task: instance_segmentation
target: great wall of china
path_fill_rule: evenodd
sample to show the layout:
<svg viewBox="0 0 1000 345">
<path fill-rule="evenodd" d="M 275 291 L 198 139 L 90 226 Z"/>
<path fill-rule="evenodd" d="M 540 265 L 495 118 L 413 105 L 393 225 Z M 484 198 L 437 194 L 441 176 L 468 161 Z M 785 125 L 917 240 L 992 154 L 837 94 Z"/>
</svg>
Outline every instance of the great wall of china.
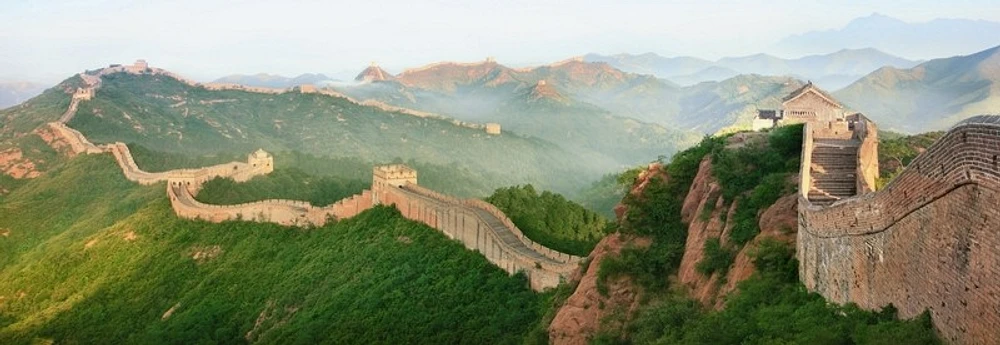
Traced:
<svg viewBox="0 0 1000 345">
<path fill-rule="evenodd" d="M 866 309 L 876 309 L 892 303 L 898 308 L 901 317 L 913 317 L 928 309 L 943 338 L 955 343 L 968 344 L 1000 339 L 1000 238 L 1000 161 L 1000 116 L 980 116 L 965 120 L 951 128 L 948 133 L 914 161 L 885 188 L 876 192 L 864 193 L 826 205 L 814 202 L 807 193 L 811 185 L 806 173 L 801 181 L 797 249 L 800 262 L 800 276 L 806 287 L 837 303 L 853 302 Z M 815 126 L 809 124 L 806 128 L 805 153 L 820 142 Z M 803 154 L 803 165 L 807 166 L 810 155 Z M 866 158 L 859 153 L 856 157 L 858 164 Z"/>
<path fill-rule="evenodd" d="M 215 178 L 230 178 L 239 183 L 273 171 L 273 156 L 261 150 L 251 153 L 246 162 L 234 162 L 196 169 L 180 169 L 161 172 L 145 172 L 135 163 L 127 145 L 121 142 L 99 145 L 93 144 L 80 132 L 65 125 L 74 116 L 80 102 L 92 99 L 101 83 L 100 76 L 111 73 L 155 73 L 172 77 L 190 84 L 187 80 L 162 70 L 149 68 L 142 60 L 131 66 L 114 66 L 94 72 L 81 74 L 85 86 L 75 91 L 67 110 L 57 121 L 47 124 L 52 131 L 67 142 L 72 154 L 112 154 L 127 179 L 145 185 L 166 182 L 166 191 L 174 211 L 179 217 L 216 222 L 239 220 L 274 223 L 292 226 L 321 226 L 332 219 L 347 219 L 378 204 L 393 205 L 400 210 L 405 218 L 421 222 L 441 231 L 447 236 L 464 244 L 467 248 L 479 251 L 491 262 L 511 274 L 521 272 L 527 276 L 533 289 L 540 290 L 556 286 L 578 268 L 582 258 L 558 252 L 538 244 L 527 238 L 502 211 L 484 201 L 472 199 L 461 200 L 432 191 L 417 184 L 417 172 L 401 164 L 374 167 L 372 188 L 325 207 L 317 207 L 303 201 L 273 199 L 234 205 L 211 205 L 200 202 L 195 198 L 204 183 Z M 278 93 L 290 91 L 226 86 L 208 87 L 213 90 L 240 90 L 250 92 Z M 299 89 L 303 92 L 314 92 L 311 88 Z"/>
<path fill-rule="evenodd" d="M 1000 239 L 1000 138 L 1000 116 L 978 116 L 960 122 L 917 158 L 887 186 L 876 192 L 875 181 L 878 176 L 877 127 L 860 113 L 836 118 L 819 117 L 804 122 L 799 191 L 797 248 L 800 278 L 806 287 L 839 304 L 854 303 L 865 309 L 879 309 L 891 304 L 898 308 L 900 317 L 912 318 L 927 310 L 942 337 L 952 343 L 967 344 L 990 343 L 1000 338 Z M 808 91 L 814 108 L 820 99 L 832 110 L 837 103 L 820 90 Z"/>
<path fill-rule="evenodd" d="M 860 114 L 832 116 L 815 108 L 841 106 L 810 84 L 785 99 L 784 119 L 804 115 L 803 144 L 799 188 L 799 227 L 796 245 L 801 279 L 805 286 L 836 303 L 853 303 L 870 310 L 893 304 L 904 319 L 929 310 L 940 334 L 952 343 L 973 344 L 1000 337 L 1000 238 L 1000 216 L 1000 116 L 981 116 L 968 119 L 952 127 L 947 134 L 921 155 L 886 187 L 875 192 L 875 179 L 878 175 L 877 126 Z M 78 90 L 66 114 L 48 126 L 67 140 L 75 153 L 112 153 L 128 179 L 147 185 L 165 181 L 172 205 L 178 216 L 215 221 L 242 219 L 292 225 L 321 225 L 330 218 L 345 219 L 378 204 L 395 205 L 407 219 L 419 221 L 437 229 L 471 249 L 478 250 L 493 263 L 509 272 L 526 272 L 535 290 L 555 286 L 579 266 L 580 258 L 553 251 L 527 239 L 502 212 L 480 200 L 460 200 L 423 188 L 416 183 L 416 172 L 404 166 L 376 166 L 371 190 L 323 208 L 299 201 L 268 200 L 238 205 L 207 205 L 194 199 L 203 182 L 219 176 L 241 181 L 272 171 L 271 157 L 261 151 L 249 155 L 247 163 L 230 163 L 207 168 L 156 173 L 143 172 L 135 165 L 124 143 L 93 145 L 79 132 L 66 126 L 80 101 L 92 98 L 101 78 L 85 77 L 89 88 Z"/>
</svg>

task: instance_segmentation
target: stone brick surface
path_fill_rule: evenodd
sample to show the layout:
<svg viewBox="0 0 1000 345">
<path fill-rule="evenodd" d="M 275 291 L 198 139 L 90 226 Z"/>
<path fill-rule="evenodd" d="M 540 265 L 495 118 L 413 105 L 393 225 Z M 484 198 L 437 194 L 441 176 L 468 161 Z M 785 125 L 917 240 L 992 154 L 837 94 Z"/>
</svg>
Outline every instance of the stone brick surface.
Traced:
<svg viewBox="0 0 1000 345">
<path fill-rule="evenodd" d="M 1000 117 L 981 116 L 969 119 L 955 126 L 942 138 L 917 159 L 885 189 L 838 202 L 828 207 L 819 207 L 800 197 L 798 245 L 801 278 L 806 287 L 837 303 L 853 302 L 864 308 L 877 309 L 892 303 L 898 308 L 902 317 L 913 317 L 928 309 L 941 335 L 950 342 L 964 344 L 1000 344 L 1000 239 L 997 235 L 1000 225 Z"/>
</svg>

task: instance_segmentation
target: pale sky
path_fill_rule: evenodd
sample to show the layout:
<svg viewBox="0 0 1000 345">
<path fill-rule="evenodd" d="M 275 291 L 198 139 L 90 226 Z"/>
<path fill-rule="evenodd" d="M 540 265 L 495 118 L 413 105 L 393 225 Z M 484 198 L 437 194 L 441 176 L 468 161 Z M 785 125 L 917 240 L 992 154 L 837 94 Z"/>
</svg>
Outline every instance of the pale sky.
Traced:
<svg viewBox="0 0 1000 345">
<path fill-rule="evenodd" d="M 82 70 L 144 58 L 153 64 L 199 80 L 210 80 L 228 74 L 265 72 L 292 76 L 304 73 L 331 73 L 362 70 L 372 60 L 394 71 L 438 61 L 477 61 L 491 55 L 501 63 L 516 65 L 551 62 L 591 52 L 610 54 L 654 52 L 665 56 L 688 55 L 709 58 L 759 53 L 782 37 L 807 31 L 840 28 L 855 18 L 876 12 L 910 22 L 920 22 L 938 18 L 961 18 L 1000 21 L 1000 9 L 995 0 L 942 1 L 938 0 L 802 1 L 798 0 L 700 1 L 575 0 L 437 1 L 357 0 L 353 1 L 267 0 L 212 1 L 201 0 L 145 1 L 70 0 L 33 1 L 0 0 L 0 80 L 10 79 L 55 82 Z"/>
</svg>

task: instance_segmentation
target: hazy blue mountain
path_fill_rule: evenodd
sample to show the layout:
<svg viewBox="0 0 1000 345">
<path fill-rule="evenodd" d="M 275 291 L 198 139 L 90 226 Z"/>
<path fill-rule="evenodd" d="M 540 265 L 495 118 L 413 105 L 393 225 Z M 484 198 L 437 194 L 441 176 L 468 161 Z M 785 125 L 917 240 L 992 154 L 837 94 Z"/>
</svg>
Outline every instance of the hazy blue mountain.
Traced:
<svg viewBox="0 0 1000 345">
<path fill-rule="evenodd" d="M 821 55 L 811 55 L 793 59 L 786 59 L 763 53 L 754 55 L 735 57 L 726 57 L 713 62 L 691 57 L 680 57 L 668 58 L 649 53 L 641 55 L 622 54 L 610 56 L 588 54 L 584 59 L 592 61 L 605 61 L 611 65 L 628 72 L 650 74 L 669 80 L 683 86 L 693 85 L 704 81 L 720 81 L 742 74 L 754 74 L 778 76 L 793 76 L 797 78 L 812 80 L 827 89 L 838 89 L 883 66 L 906 68 L 914 66 L 919 62 L 888 54 L 872 48 L 862 49 L 841 49 L 835 52 Z"/>
<path fill-rule="evenodd" d="M 609 131 L 621 128 L 635 128 L 632 133 L 637 137 L 649 133 L 650 137 L 641 137 L 635 142 L 660 144 L 662 138 L 681 138 L 680 143 L 688 139 L 682 132 L 712 133 L 734 125 L 748 125 L 758 105 L 773 103 L 802 84 L 793 78 L 752 75 L 732 76 L 720 82 L 713 81 L 685 87 L 652 76 L 625 72 L 603 62 L 586 62 L 584 58 L 529 68 L 510 68 L 492 61 L 473 63 L 440 63 L 405 71 L 389 81 L 345 86 L 337 90 L 359 99 L 372 99 L 399 106 L 437 113 L 464 120 L 500 122 L 520 132 L 537 135 L 555 142 L 565 142 L 567 136 L 575 138 L 593 137 L 594 129 L 604 125 Z M 629 130 L 616 132 L 626 138 Z"/>
<path fill-rule="evenodd" d="M 966 54 L 984 49 L 997 44 L 1000 33 L 1000 23 L 980 20 L 958 19 L 935 19 L 927 22 L 911 23 L 876 13 L 866 17 L 856 18 L 840 29 L 821 31 L 812 31 L 787 37 L 778 42 L 772 49 L 775 53 L 790 56 L 821 53 L 846 48 L 860 48 L 871 47 L 894 54 L 915 58 L 928 58 Z"/>
<path fill-rule="evenodd" d="M 232 83 L 251 86 L 278 88 L 287 88 L 307 84 L 322 84 L 338 81 L 321 74 L 314 74 L 310 73 L 304 74 L 294 77 L 289 77 L 264 73 L 248 75 L 235 74 L 223 77 L 213 81 L 219 83 Z"/>
<path fill-rule="evenodd" d="M 7 108 L 21 103 L 31 98 L 40 94 L 46 87 L 40 84 L 28 82 L 0 82 L 0 109 Z"/>
<path fill-rule="evenodd" d="M 671 77 L 669 80 L 681 85 L 693 85 L 704 82 L 713 81 L 720 81 L 734 77 L 740 74 L 740 72 L 729 68 L 718 66 L 710 66 L 695 73 L 687 75 L 680 75 Z"/>
<path fill-rule="evenodd" d="M 700 72 L 713 65 L 713 62 L 695 57 L 682 56 L 678 57 L 665 57 L 652 53 L 648 53 L 637 55 L 625 54 L 607 55 L 593 54 L 584 55 L 584 61 L 589 62 L 604 62 L 618 69 L 629 72 L 634 73 L 654 75 L 663 78 L 667 78 L 675 76 L 690 75 Z"/>
<path fill-rule="evenodd" d="M 834 93 L 836 97 L 852 108 L 863 112 L 876 121 L 885 129 L 910 133 L 944 129 L 960 120 L 973 115 L 996 113 L 1000 108 L 1000 46 L 969 55 L 932 60 L 909 69 L 900 69 L 888 67 L 877 70 L 845 88 Z"/>
</svg>

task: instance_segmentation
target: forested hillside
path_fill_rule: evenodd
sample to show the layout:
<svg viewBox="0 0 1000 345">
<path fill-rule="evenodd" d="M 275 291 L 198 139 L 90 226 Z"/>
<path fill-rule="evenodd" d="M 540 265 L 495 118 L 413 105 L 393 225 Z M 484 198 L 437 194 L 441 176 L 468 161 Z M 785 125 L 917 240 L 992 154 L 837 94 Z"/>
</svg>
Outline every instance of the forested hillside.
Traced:
<svg viewBox="0 0 1000 345">
<path fill-rule="evenodd" d="M 31 344 L 39 342 L 145 344 L 174 343 L 469 343 L 518 343 L 539 318 L 547 295 L 533 293 L 522 276 L 511 277 L 479 255 L 431 228 L 405 220 L 394 209 L 376 208 L 356 218 L 310 230 L 242 222 L 216 224 L 178 219 L 173 214 L 160 185 L 142 187 L 125 180 L 109 155 L 80 157 L 18 189 L 0 203 L 0 344 Z"/>
<path fill-rule="evenodd" d="M 117 73 L 106 76 L 94 99 L 81 104 L 79 113 L 68 123 L 96 143 L 118 141 L 140 144 L 153 150 L 186 155 L 215 154 L 219 152 L 249 152 L 259 147 L 272 152 L 293 150 L 319 156 L 340 157 L 361 157 L 366 161 L 387 162 L 397 158 L 447 166 L 456 165 L 495 187 L 527 182 L 536 183 L 556 190 L 567 191 L 598 177 L 608 168 L 588 164 L 556 145 L 539 139 L 523 137 L 509 131 L 501 135 L 487 135 L 483 130 L 458 126 L 447 120 L 418 117 L 355 104 L 343 98 L 294 92 L 278 94 L 263 94 L 238 91 L 213 91 L 192 87 L 166 76 Z"/>
</svg>

